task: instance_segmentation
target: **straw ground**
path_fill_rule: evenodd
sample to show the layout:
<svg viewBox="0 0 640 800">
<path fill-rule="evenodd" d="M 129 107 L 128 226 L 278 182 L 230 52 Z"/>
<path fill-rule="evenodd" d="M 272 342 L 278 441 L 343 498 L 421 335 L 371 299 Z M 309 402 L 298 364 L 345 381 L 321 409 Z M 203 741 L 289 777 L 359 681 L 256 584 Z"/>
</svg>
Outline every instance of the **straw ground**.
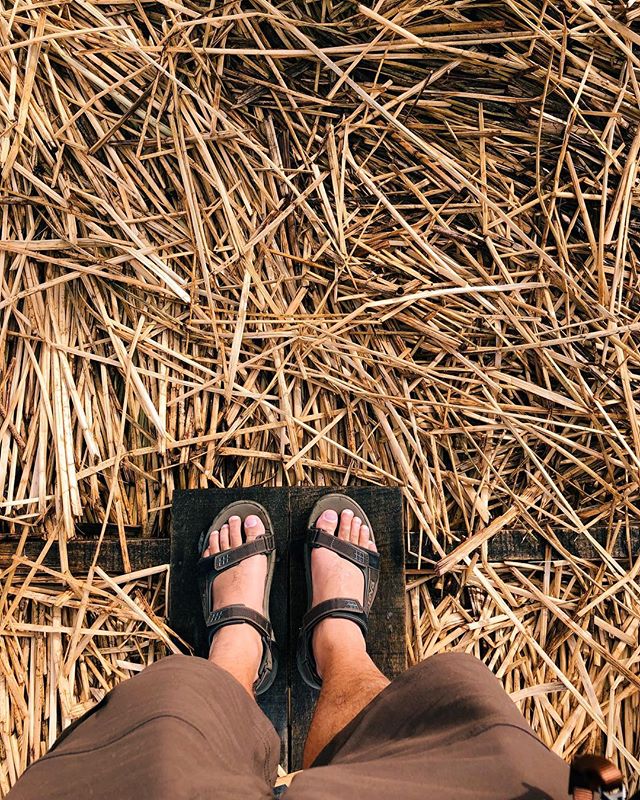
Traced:
<svg viewBox="0 0 640 800">
<path fill-rule="evenodd" d="M 79 520 L 115 524 L 127 572 L 127 526 L 140 526 L 146 537 L 165 533 L 175 487 L 371 483 L 403 487 L 409 529 L 419 532 L 420 571 L 409 576 L 407 645 L 412 662 L 451 647 L 477 653 L 496 671 L 543 739 L 561 755 L 592 748 L 614 757 L 637 786 L 640 749 L 638 729 L 638 556 L 613 557 L 614 543 L 631 541 L 638 517 L 640 461 L 637 171 L 640 152 L 637 7 L 592 0 L 460 0 L 294 3 L 260 1 L 17 2 L 0 6 L 0 513 L 5 536 L 14 536 L 16 560 L 2 572 L 0 595 L 0 788 L 3 793 L 64 727 L 113 685 L 159 655 L 167 639 L 162 620 L 162 574 L 108 577 L 97 564 L 86 576 L 69 573 L 66 547 Z M 558 545 L 544 564 L 487 563 L 489 539 L 516 524 L 553 546 L 559 529 L 588 542 L 599 525 L 607 534 L 595 560 L 585 561 Z M 28 537 L 60 551 L 61 571 L 54 572 L 21 557 Z"/>
</svg>

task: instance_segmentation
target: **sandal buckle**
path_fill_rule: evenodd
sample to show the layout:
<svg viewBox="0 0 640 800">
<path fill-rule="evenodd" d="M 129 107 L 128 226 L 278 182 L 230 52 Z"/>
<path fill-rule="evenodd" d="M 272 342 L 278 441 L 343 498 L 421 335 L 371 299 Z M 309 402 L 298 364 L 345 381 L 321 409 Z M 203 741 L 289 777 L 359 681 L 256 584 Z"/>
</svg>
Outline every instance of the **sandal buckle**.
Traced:
<svg viewBox="0 0 640 800">
<path fill-rule="evenodd" d="M 368 565 L 368 553 L 354 546 L 353 553 L 354 559 L 360 564 L 364 566 Z"/>
<path fill-rule="evenodd" d="M 227 566 L 230 561 L 230 552 L 223 552 L 225 553 L 220 553 L 215 556 L 214 566 L 216 570 L 220 570 Z"/>
</svg>

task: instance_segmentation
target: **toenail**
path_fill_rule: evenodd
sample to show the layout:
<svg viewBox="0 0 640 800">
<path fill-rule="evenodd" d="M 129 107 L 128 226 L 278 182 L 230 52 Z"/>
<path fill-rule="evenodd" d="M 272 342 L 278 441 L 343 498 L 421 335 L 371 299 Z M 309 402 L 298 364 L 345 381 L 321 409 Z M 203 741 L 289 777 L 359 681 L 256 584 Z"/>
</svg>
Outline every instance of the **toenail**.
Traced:
<svg viewBox="0 0 640 800">
<path fill-rule="evenodd" d="M 259 521 L 259 520 L 258 516 L 251 515 L 246 518 L 245 523 L 246 527 L 253 527 L 257 525 Z"/>
<path fill-rule="evenodd" d="M 345 509 L 343 512 L 343 514 L 354 516 L 354 512 L 350 509 Z"/>
<path fill-rule="evenodd" d="M 229 518 L 229 522 L 233 522 L 240 521 L 240 517 L 234 515 Z"/>
<path fill-rule="evenodd" d="M 323 519 L 329 522 L 333 522 L 337 521 L 338 517 L 336 510 L 331 509 L 327 509 L 329 510 L 324 511 L 322 515 Z"/>
<path fill-rule="evenodd" d="M 354 522 L 356 523 L 360 523 L 363 521 L 358 517 L 354 517 Z"/>
</svg>

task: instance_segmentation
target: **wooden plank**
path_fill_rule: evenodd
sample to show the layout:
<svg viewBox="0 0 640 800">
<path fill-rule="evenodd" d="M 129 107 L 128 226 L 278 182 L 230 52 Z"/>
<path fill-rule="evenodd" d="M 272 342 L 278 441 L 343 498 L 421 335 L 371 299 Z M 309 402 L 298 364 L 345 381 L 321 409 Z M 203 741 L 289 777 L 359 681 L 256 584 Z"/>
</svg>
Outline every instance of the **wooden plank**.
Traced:
<svg viewBox="0 0 640 800">
<path fill-rule="evenodd" d="M 511 528 L 500 532 L 490 539 L 487 545 L 488 560 L 493 562 L 516 561 L 545 561 L 550 542 L 541 539 L 538 535 L 525 528 Z M 614 542 L 609 541 L 610 533 L 607 527 L 594 528 L 589 532 L 595 541 L 610 552 L 615 559 L 620 561 L 635 560 L 640 554 L 640 526 L 633 525 L 626 529 L 622 529 Z M 556 539 L 560 546 L 574 557 L 590 560 L 597 560 L 601 558 L 596 548 L 584 535 L 565 529 L 553 529 L 550 535 Z M 406 568 L 412 571 L 418 569 L 419 534 L 412 532 L 408 534 L 408 550 L 406 558 Z M 427 573 L 430 569 L 430 562 L 440 561 L 440 557 L 431 549 L 427 541 L 423 541 L 421 557 L 428 563 L 422 562 L 421 566 Z M 551 546 L 551 559 L 565 558 L 560 548 Z M 460 540 L 467 537 L 459 533 Z"/>
<path fill-rule="evenodd" d="M 493 562 L 514 561 L 543 561 L 546 557 L 547 541 L 541 541 L 538 536 L 523 528 L 514 528 L 500 532 L 488 544 L 488 559 Z M 129 525 L 126 529 L 129 553 L 133 571 L 167 563 L 170 559 L 170 538 L 141 538 L 142 527 Z M 92 562 L 96 546 L 95 533 L 100 531 L 101 525 L 81 524 L 77 527 L 80 537 L 69 541 L 67 545 L 69 564 L 72 573 L 80 575 L 87 571 Z M 119 542 L 113 538 L 115 526 L 109 525 L 101 547 L 99 565 L 108 573 L 112 575 L 123 573 L 123 566 Z M 571 555 L 588 560 L 599 560 L 600 556 L 592 544 L 584 537 L 569 531 L 552 532 Z M 640 558 L 640 526 L 631 526 L 628 537 L 626 531 L 618 537 L 611 551 L 614 558 L 619 561 Z M 12 536 L 0 540 L 0 568 L 5 568 L 11 564 L 19 542 L 19 537 Z M 411 531 L 408 535 L 409 543 L 405 561 L 407 570 L 415 571 L 418 566 L 417 550 L 419 545 L 419 534 Z M 29 560 L 36 560 L 43 546 L 43 539 L 31 538 L 26 541 L 23 553 Z M 428 562 L 440 559 L 424 542 L 422 552 L 423 570 L 429 572 Z M 53 546 L 44 561 L 46 566 L 56 569 L 60 568 L 57 547 Z M 595 528 L 591 534 L 602 546 L 607 547 L 607 528 Z M 550 555 L 554 559 L 562 558 L 561 553 L 552 546 Z"/>
<path fill-rule="evenodd" d="M 275 685 L 261 700 L 261 706 L 280 734 L 282 743 L 281 763 L 289 771 L 300 768 L 304 741 L 317 694 L 304 684 L 298 675 L 295 656 L 298 629 L 307 605 L 301 544 L 310 510 L 320 495 L 335 489 L 287 488 L 253 489 L 180 491 L 175 493 L 172 538 L 169 623 L 180 636 L 194 645 L 199 654 L 205 655 L 205 633 L 197 587 L 194 577 L 198 555 L 195 545 L 201 531 L 222 508 L 235 499 L 253 499 L 266 506 L 274 525 L 279 556 L 272 592 L 271 615 L 281 656 L 279 673 Z M 372 614 L 369 640 L 372 657 L 384 672 L 392 677 L 403 671 L 406 665 L 404 610 L 403 536 L 398 535 L 402 520 L 401 495 L 397 490 L 366 487 L 347 490 L 366 510 L 372 521 L 383 560 L 381 588 Z"/>
<path fill-rule="evenodd" d="M 281 658 L 277 678 L 270 690 L 259 699 L 259 705 L 272 722 L 281 738 L 281 763 L 288 766 L 289 714 L 288 691 L 288 667 L 286 657 L 289 647 L 288 604 L 288 576 L 289 558 L 288 541 L 289 519 L 289 498 L 287 489 L 258 488 L 238 489 L 177 490 L 173 494 L 173 522 L 171 540 L 171 565 L 169 611 L 169 625 L 187 642 L 193 645 L 197 655 L 206 657 L 208 649 L 204 622 L 196 575 L 196 564 L 199 557 L 197 545 L 201 533 L 227 504 L 235 501 L 251 499 L 263 505 L 269 513 L 274 529 L 278 553 L 271 594 L 270 615 Z"/>
<path fill-rule="evenodd" d="M 145 538 L 127 538 L 127 545 L 132 571 L 169 563 L 170 553 L 170 538 L 149 539 Z M 97 539 L 71 539 L 67 545 L 69 568 L 73 574 L 80 575 L 88 571 L 95 555 L 97 544 Z M 118 575 L 124 573 L 124 568 L 119 541 L 112 539 L 103 539 L 97 564 L 110 575 Z M 19 540 L 14 538 L 0 541 L 0 569 L 10 566 L 15 555 Z M 22 553 L 27 559 L 35 561 L 43 549 L 44 543 L 42 539 L 27 539 Z M 49 549 L 44 561 L 44 565 L 56 570 L 61 569 L 57 543 Z"/>
<path fill-rule="evenodd" d="M 373 660 L 385 675 L 392 678 L 406 670 L 405 625 L 405 589 L 403 536 L 401 494 L 399 490 L 376 487 L 351 487 L 342 491 L 361 505 L 369 517 L 372 524 L 378 549 L 382 556 L 380 588 L 370 618 L 368 649 Z M 290 605 L 290 637 L 292 644 L 290 651 L 291 697 L 290 770 L 301 769 L 304 744 L 318 694 L 304 683 L 298 672 L 296 662 L 296 645 L 298 633 L 307 604 L 302 544 L 304 540 L 309 516 L 314 505 L 323 494 L 337 489 L 317 489 L 297 488 L 291 490 L 291 536 Z"/>
</svg>

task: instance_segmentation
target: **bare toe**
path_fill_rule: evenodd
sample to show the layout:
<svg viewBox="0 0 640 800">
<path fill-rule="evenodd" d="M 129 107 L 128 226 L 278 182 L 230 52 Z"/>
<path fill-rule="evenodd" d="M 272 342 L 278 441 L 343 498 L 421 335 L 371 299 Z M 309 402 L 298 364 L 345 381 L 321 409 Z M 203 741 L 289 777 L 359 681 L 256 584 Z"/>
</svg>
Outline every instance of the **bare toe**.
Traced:
<svg viewBox="0 0 640 800">
<path fill-rule="evenodd" d="M 207 551 L 210 555 L 214 555 L 220 552 L 220 548 L 219 531 L 214 529 L 210 534 L 209 539 L 209 546 Z"/>
<path fill-rule="evenodd" d="M 362 521 L 360 517 L 355 516 L 351 522 L 350 537 L 350 541 L 354 544 L 358 545 L 360 534 L 360 530 L 362 526 Z"/>
<path fill-rule="evenodd" d="M 362 547 L 368 548 L 370 543 L 370 533 L 369 529 L 367 525 L 361 525 L 359 533 L 359 538 L 357 544 Z"/>
<path fill-rule="evenodd" d="M 220 550 L 223 551 L 228 550 L 230 545 L 230 532 L 228 524 L 225 524 L 221 527 L 219 536 L 220 542 Z"/>
<path fill-rule="evenodd" d="M 238 548 L 242 543 L 242 521 L 240 517 L 234 515 L 229 518 L 229 546 L 232 548 Z"/>
<path fill-rule="evenodd" d="M 254 515 L 248 515 L 244 523 L 245 534 L 247 542 L 253 541 L 259 536 L 264 535 L 265 531 L 264 525 L 258 516 Z"/>
<path fill-rule="evenodd" d="M 372 539 L 369 544 L 369 549 L 370 551 L 377 552 L 377 548 L 375 543 Z"/>
<path fill-rule="evenodd" d="M 324 511 L 322 515 L 318 519 L 315 526 L 329 534 L 334 534 L 335 532 L 338 520 L 338 516 L 336 511 L 332 509 L 329 509 Z"/>
<path fill-rule="evenodd" d="M 349 509 L 345 509 L 340 516 L 340 522 L 338 532 L 338 536 L 340 539 L 349 540 L 350 538 L 351 526 L 354 512 Z"/>
</svg>

